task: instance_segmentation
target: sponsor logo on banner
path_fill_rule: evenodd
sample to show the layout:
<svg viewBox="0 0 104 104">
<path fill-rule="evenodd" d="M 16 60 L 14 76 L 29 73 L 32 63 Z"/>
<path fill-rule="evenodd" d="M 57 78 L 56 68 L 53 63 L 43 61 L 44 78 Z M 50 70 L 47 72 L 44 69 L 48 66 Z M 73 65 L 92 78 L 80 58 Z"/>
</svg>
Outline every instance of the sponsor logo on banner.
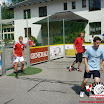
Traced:
<svg viewBox="0 0 104 104">
<path fill-rule="evenodd" d="M 73 47 L 74 44 L 66 44 L 65 47 L 65 49 L 74 49 L 74 45 Z M 84 44 L 82 45 L 86 48 L 84 49 L 87 49 L 93 45 L 94 44 Z M 104 45 L 102 44 L 101 43 L 100 48 L 104 49 Z"/>
<path fill-rule="evenodd" d="M 65 45 L 65 49 L 74 49 L 74 46 L 72 45 Z"/>
<path fill-rule="evenodd" d="M 38 47 L 30 49 L 30 62 L 31 64 L 34 63 L 46 61 L 48 60 L 48 47 L 47 46 L 45 47 Z"/>
<path fill-rule="evenodd" d="M 43 51 L 45 52 L 41 52 L 31 53 L 30 58 L 33 59 L 44 57 L 48 56 L 48 51 Z"/>
<path fill-rule="evenodd" d="M 50 49 L 50 59 L 55 59 L 56 58 L 63 57 L 64 56 L 64 52 L 63 49 L 64 51 L 64 46 L 63 45 L 59 45 L 57 46 L 51 46 Z"/>
<path fill-rule="evenodd" d="M 1 55 L 0 58 L 0 71 L 2 67 L 1 66 L 2 64 L 1 59 Z"/>
<path fill-rule="evenodd" d="M 61 48 L 60 47 L 56 47 L 54 50 L 55 57 L 56 56 L 58 56 L 61 52 Z"/>
<path fill-rule="evenodd" d="M 1 54 L 0 55 L 0 75 L 2 75 L 2 65 Z"/>
<path fill-rule="evenodd" d="M 100 82 L 98 83 L 93 84 L 95 85 L 90 85 L 86 86 L 86 90 L 87 92 L 91 92 L 89 96 L 89 98 L 104 98 L 104 84 Z"/>
</svg>

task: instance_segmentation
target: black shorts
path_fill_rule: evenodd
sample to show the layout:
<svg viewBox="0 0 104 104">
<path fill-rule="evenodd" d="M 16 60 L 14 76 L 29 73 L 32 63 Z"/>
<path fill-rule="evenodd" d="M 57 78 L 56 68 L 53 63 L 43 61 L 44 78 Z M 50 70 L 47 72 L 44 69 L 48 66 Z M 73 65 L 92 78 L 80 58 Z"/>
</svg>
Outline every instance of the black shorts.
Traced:
<svg viewBox="0 0 104 104">
<path fill-rule="evenodd" d="M 93 80 L 95 77 L 99 77 L 100 79 L 100 72 L 97 70 L 93 70 L 95 71 L 90 71 L 88 74 L 85 70 L 84 77 L 85 78 L 91 78 L 91 75 L 93 75 Z"/>
<path fill-rule="evenodd" d="M 76 56 L 76 62 L 82 62 L 82 53 L 77 53 Z"/>
</svg>

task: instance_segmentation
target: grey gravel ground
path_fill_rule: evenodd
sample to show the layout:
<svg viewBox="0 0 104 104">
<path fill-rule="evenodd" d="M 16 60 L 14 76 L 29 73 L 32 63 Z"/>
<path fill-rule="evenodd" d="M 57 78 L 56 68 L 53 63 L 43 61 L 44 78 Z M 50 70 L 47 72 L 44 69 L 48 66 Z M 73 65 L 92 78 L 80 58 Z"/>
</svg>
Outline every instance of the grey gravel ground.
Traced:
<svg viewBox="0 0 104 104">
<path fill-rule="evenodd" d="M 0 77 L 0 104 L 79 104 L 79 101 L 96 101 L 95 99 L 91 99 L 88 97 L 88 93 L 86 93 L 84 98 L 80 98 L 79 95 L 81 83 L 83 79 L 84 67 L 84 63 L 82 63 L 81 68 L 83 72 L 74 71 L 70 72 L 67 69 L 67 67 L 76 59 L 72 58 L 61 58 L 63 59 L 59 59 L 48 62 L 43 63 L 32 66 L 33 67 L 41 68 L 43 70 L 41 73 L 34 75 L 19 77 L 19 79 L 16 79 L 13 77 L 4 76 Z M 102 72 L 101 75 L 101 81 L 104 81 L 104 72 Z M 88 85 L 92 83 L 93 80 L 91 78 L 88 83 Z M 6 73 L 10 73 L 13 71 L 11 70 Z M 102 104 L 104 103 L 99 103 Z M 77 67 L 76 65 L 75 67 Z"/>
</svg>

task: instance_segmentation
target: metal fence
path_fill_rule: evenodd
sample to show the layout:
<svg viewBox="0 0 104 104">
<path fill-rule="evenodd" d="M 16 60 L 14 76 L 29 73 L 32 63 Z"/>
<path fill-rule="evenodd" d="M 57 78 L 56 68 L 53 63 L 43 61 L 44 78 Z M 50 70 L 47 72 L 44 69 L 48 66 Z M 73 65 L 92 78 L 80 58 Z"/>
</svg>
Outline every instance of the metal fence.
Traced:
<svg viewBox="0 0 104 104">
<path fill-rule="evenodd" d="M 13 69 L 12 57 L 13 47 L 14 46 L 2 46 L 2 51 L 1 49 L 2 53 L 1 51 L 2 60 L 1 58 L 2 64 L 2 75 L 5 75 L 6 71 L 12 69 Z M 25 65 L 27 65 L 27 62 L 29 67 L 30 63 L 30 54 L 27 48 L 28 48 L 28 46 L 25 50 L 27 54 L 27 58 L 25 58 Z M 20 66 L 20 65 L 21 64 L 17 65 Z"/>
</svg>

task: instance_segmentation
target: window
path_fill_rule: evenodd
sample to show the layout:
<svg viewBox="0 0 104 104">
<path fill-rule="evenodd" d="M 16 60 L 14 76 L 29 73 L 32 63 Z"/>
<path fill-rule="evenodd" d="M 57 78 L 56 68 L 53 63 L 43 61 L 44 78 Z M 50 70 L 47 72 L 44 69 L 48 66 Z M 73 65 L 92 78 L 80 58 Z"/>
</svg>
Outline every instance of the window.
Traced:
<svg viewBox="0 0 104 104">
<path fill-rule="evenodd" d="M 11 38 L 9 33 L 8 36 L 9 41 Z"/>
<path fill-rule="evenodd" d="M 101 10 L 101 0 L 89 0 L 89 11 L 100 10 Z"/>
<path fill-rule="evenodd" d="M 31 36 L 31 28 L 28 28 L 28 36 Z M 27 28 L 23 29 L 25 30 L 25 37 L 27 37 Z"/>
<path fill-rule="evenodd" d="M 8 29 L 4 28 L 4 32 L 7 32 L 7 30 Z"/>
<path fill-rule="evenodd" d="M 45 7 L 39 7 L 39 17 L 42 17 L 47 16 L 47 6 L 43 6 Z"/>
<path fill-rule="evenodd" d="M 3 34 L 2 35 L 2 39 L 4 39 Z"/>
<path fill-rule="evenodd" d="M 64 10 L 67 10 L 67 3 L 64 3 Z"/>
<path fill-rule="evenodd" d="M 76 2 L 72 2 L 72 9 L 76 9 Z"/>
<path fill-rule="evenodd" d="M 14 34 L 11 34 L 11 39 L 14 40 Z"/>
<path fill-rule="evenodd" d="M 94 22 L 89 24 L 90 26 L 89 25 L 90 29 L 90 35 L 94 35 L 98 34 L 96 35 L 101 34 L 101 22 Z"/>
<path fill-rule="evenodd" d="M 11 28 L 11 32 L 14 32 L 14 28 Z"/>
<path fill-rule="evenodd" d="M 86 6 L 86 0 L 82 0 L 82 8 L 85 8 Z"/>
<path fill-rule="evenodd" d="M 7 28 L 7 32 L 10 32 L 10 28 Z"/>
<path fill-rule="evenodd" d="M 31 14 L 30 9 L 26 9 L 28 10 L 24 10 L 24 19 L 26 19 L 26 11 L 27 13 L 27 19 L 30 19 L 31 18 Z"/>
<path fill-rule="evenodd" d="M 7 39 L 7 34 L 5 34 L 5 39 Z"/>
</svg>

